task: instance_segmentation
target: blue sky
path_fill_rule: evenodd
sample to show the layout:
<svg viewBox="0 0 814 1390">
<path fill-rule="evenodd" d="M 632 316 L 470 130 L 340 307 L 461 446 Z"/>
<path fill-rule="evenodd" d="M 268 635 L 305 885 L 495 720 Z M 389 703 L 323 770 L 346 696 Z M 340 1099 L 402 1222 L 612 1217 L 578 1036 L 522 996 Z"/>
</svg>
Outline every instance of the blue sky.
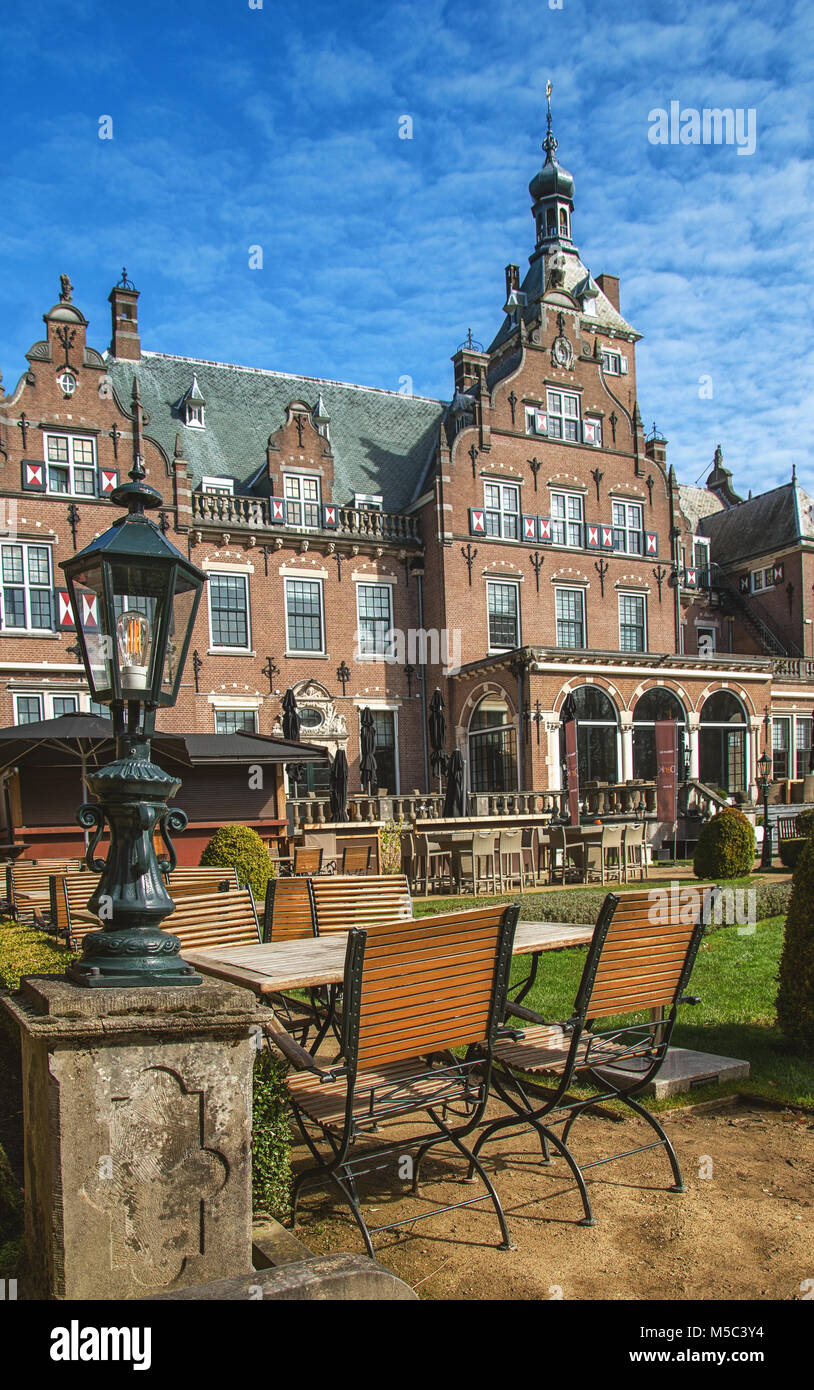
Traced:
<svg viewBox="0 0 814 1390">
<path fill-rule="evenodd" d="M 541 161 L 546 78 L 551 77 L 558 157 L 576 178 L 575 239 L 590 270 L 620 275 L 623 314 L 645 335 L 638 352 L 640 406 L 647 426 L 657 420 L 682 481 L 704 477 L 718 441 L 741 492 L 787 481 L 794 461 L 802 483 L 814 491 L 810 423 L 812 392 L 812 151 L 810 138 L 814 9 L 809 0 L 598 3 L 594 0 L 472 0 L 464 7 L 435 1 L 332 4 L 237 0 L 129 0 L 28 4 L 7 0 L 4 10 L 3 216 L 0 220 L 0 368 L 11 391 L 66 270 L 99 349 L 109 342 L 108 292 L 124 263 L 139 289 L 142 342 L 146 348 L 398 389 L 405 375 L 418 393 L 449 398 L 452 354 L 468 330 L 487 343 L 500 325 L 505 263 L 526 264 L 534 236 L 526 185 Z M 653 145 L 648 139 L 649 113 L 675 100 L 685 108 L 754 108 L 758 148 L 744 157 L 732 146 Z M 263 269 L 249 269 L 249 247 L 263 247 Z M 100 116 L 113 120 L 113 140 L 98 139 Z M 413 139 L 398 139 L 402 115 L 413 118 Z"/>
</svg>

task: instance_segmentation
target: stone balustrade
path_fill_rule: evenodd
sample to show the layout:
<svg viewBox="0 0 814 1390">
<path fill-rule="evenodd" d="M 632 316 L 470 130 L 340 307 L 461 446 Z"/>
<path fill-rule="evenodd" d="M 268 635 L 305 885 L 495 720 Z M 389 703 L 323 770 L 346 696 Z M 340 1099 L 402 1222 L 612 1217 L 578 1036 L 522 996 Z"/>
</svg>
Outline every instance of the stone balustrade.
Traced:
<svg viewBox="0 0 814 1390">
<path fill-rule="evenodd" d="M 414 516 L 352 507 L 335 508 L 336 524 L 329 527 L 306 527 L 290 525 L 286 522 L 271 522 L 271 500 L 222 493 L 194 492 L 192 496 L 192 515 L 197 524 L 233 529 L 268 530 L 275 533 L 294 532 L 299 535 L 315 534 L 385 543 L 420 544 L 421 539 L 418 519 Z"/>
</svg>

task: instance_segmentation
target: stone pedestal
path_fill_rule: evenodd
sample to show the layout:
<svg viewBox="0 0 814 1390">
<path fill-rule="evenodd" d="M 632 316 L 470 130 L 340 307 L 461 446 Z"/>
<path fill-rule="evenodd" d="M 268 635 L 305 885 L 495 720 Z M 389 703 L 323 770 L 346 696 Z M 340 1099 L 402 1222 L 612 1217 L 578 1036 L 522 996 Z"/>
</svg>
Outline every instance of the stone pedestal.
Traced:
<svg viewBox="0 0 814 1390">
<path fill-rule="evenodd" d="M 24 979 L 20 993 L 2 1002 L 21 1032 L 24 1100 L 26 1233 L 30 1298 L 136 1299 L 251 1271 L 251 1164 L 252 1072 L 262 1008 L 249 991 L 207 980 L 198 988 L 83 989 L 59 976 Z"/>
</svg>

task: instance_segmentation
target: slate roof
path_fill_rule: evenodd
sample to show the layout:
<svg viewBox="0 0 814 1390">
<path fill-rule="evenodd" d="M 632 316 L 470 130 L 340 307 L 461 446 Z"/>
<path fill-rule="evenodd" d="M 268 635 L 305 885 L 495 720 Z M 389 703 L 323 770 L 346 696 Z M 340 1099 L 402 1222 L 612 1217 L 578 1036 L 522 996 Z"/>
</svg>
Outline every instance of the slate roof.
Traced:
<svg viewBox="0 0 814 1390">
<path fill-rule="evenodd" d="M 711 538 L 711 559 L 724 567 L 746 562 L 757 557 L 770 556 L 803 540 L 814 540 L 814 499 L 795 483 L 789 483 L 731 507 L 701 518 L 699 525 L 700 533 Z"/>
<path fill-rule="evenodd" d="M 678 483 L 679 502 L 682 510 L 694 532 L 700 534 L 699 523 L 701 518 L 711 515 L 723 510 L 723 504 L 717 496 L 703 487 Z"/>
<path fill-rule="evenodd" d="M 236 492 L 250 492 L 250 481 L 265 464 L 268 438 L 284 424 L 286 407 L 295 399 L 315 407 L 320 396 L 330 418 L 329 431 L 335 469 L 333 500 L 342 505 L 352 503 L 354 493 L 381 494 L 385 511 L 403 512 L 414 498 L 434 453 L 447 404 L 443 401 L 332 381 L 145 351 L 138 363 L 106 356 L 106 365 L 121 403 L 129 408 L 134 374 L 138 377 L 143 407 L 149 419 L 144 432 L 160 444 L 169 459 L 173 458 L 176 435 L 180 433 L 194 488 L 204 475 L 232 477 Z M 196 376 L 206 404 L 205 429 L 187 428 L 182 421 L 177 407 Z"/>
<path fill-rule="evenodd" d="M 536 315 L 536 305 L 542 297 L 544 289 L 544 256 L 535 256 L 530 263 L 529 269 L 520 288 L 526 296 L 526 308 L 522 311 L 525 319 L 530 319 Z M 600 327 L 634 335 L 637 339 L 641 336 L 618 312 L 597 284 L 598 293 L 594 301 L 596 313 L 590 316 L 595 318 Z M 565 276 L 562 289 L 576 297 L 575 292 L 588 279 L 595 285 L 589 270 L 583 264 L 576 250 L 563 247 Z M 490 352 L 502 343 L 514 330 L 508 314 L 489 348 Z M 552 298 L 550 302 L 553 308 L 557 309 L 556 299 Z M 553 297 L 558 291 L 551 291 Z"/>
</svg>

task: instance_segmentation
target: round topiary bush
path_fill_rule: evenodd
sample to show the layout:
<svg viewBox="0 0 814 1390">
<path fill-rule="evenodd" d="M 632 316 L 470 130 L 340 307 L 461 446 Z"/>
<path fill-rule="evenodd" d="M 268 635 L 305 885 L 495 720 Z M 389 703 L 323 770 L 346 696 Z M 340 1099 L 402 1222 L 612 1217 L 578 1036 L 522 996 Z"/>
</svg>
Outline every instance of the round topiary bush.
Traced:
<svg viewBox="0 0 814 1390">
<path fill-rule="evenodd" d="M 265 895 L 267 882 L 272 873 L 272 861 L 258 833 L 250 827 L 232 824 L 220 827 L 210 840 L 203 852 L 200 862 L 202 866 L 225 867 L 236 867 L 239 885 L 251 887 L 256 899 L 262 901 Z"/>
<path fill-rule="evenodd" d="M 755 838 L 752 824 L 742 812 L 734 807 L 725 807 L 701 828 L 693 862 L 693 870 L 696 877 L 707 880 L 738 878 L 749 874 L 753 866 L 755 854 Z"/>
<path fill-rule="evenodd" d="M 788 1041 L 795 1046 L 814 1047 L 814 839 L 807 839 L 794 872 L 791 897 L 786 920 L 784 939 L 778 974 L 777 1015 L 778 1023 Z"/>
<path fill-rule="evenodd" d="M 814 809 L 803 810 L 798 817 L 797 828 L 799 836 L 808 837 L 814 835 Z"/>
</svg>

